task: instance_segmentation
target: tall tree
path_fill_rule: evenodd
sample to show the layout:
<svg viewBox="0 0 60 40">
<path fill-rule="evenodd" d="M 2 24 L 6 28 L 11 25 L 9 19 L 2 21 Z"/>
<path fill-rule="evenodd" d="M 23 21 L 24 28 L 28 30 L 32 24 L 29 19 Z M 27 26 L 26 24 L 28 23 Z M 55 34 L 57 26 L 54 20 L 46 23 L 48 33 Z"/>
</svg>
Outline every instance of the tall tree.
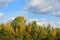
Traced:
<svg viewBox="0 0 60 40">
<path fill-rule="evenodd" d="M 13 20 L 11 24 L 16 32 L 16 28 L 18 28 L 18 30 L 23 31 L 25 28 L 25 24 L 26 22 L 24 17 L 23 16 L 19 16 L 17 17 Z"/>
<path fill-rule="evenodd" d="M 37 40 L 37 25 L 36 21 L 32 21 L 32 34 L 33 40 Z"/>
<path fill-rule="evenodd" d="M 24 17 L 23 16 L 19 16 L 17 17 L 13 20 L 11 24 L 14 29 L 15 33 L 15 37 L 17 38 L 18 37 L 21 39 L 19 40 L 23 40 L 26 27 L 24 26 L 26 26 L 26 22 Z M 19 32 L 18 36 L 16 33 L 16 29 L 18 29 L 18 34 Z"/>
</svg>

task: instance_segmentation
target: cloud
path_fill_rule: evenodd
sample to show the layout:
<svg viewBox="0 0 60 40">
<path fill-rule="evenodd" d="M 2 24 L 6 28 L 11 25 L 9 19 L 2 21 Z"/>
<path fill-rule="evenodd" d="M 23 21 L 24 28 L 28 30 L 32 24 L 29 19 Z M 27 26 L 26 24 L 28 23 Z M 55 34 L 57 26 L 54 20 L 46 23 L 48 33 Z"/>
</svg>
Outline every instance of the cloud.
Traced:
<svg viewBox="0 0 60 40">
<path fill-rule="evenodd" d="M 6 23 L 11 22 L 17 17 L 9 17 L 9 18 L 3 21 L 2 23 Z"/>
<path fill-rule="evenodd" d="M 11 17 L 9 18 L 7 19 L 9 20 L 13 20 L 17 17 Z"/>
<path fill-rule="evenodd" d="M 43 27 L 43 25 L 47 26 L 49 24 L 55 28 L 60 28 L 60 22 L 56 22 L 50 21 L 51 22 L 45 21 L 40 21 L 42 22 L 37 22 L 38 25 L 42 25 Z"/>
<path fill-rule="evenodd" d="M 14 0 L 0 0 L 0 7 L 4 7 L 8 5 L 8 3 L 12 2 Z"/>
<path fill-rule="evenodd" d="M 38 21 L 38 19 L 30 19 L 30 23 L 32 21 Z"/>
<path fill-rule="evenodd" d="M 53 12 L 52 15 L 58 17 L 60 17 L 60 12 Z"/>
<path fill-rule="evenodd" d="M 51 16 L 52 15 L 54 11 L 57 15 L 58 12 L 60 12 L 60 0 L 30 0 L 30 2 L 27 0 L 29 2 L 25 2 L 28 4 L 26 8 L 24 9 L 27 10 L 28 10 L 32 12 L 32 13 L 41 14 L 45 14 L 49 12 L 51 12 Z M 59 13 L 58 15 L 60 16 Z"/>
<path fill-rule="evenodd" d="M 0 18 L 4 16 L 3 13 L 0 12 Z"/>
<path fill-rule="evenodd" d="M 56 22 L 50 20 L 50 21 L 45 19 L 45 18 L 38 19 L 34 18 L 36 19 L 30 19 L 30 23 L 32 21 L 36 21 L 38 25 L 43 26 L 45 25 L 46 27 L 48 24 L 52 24 L 50 25 L 53 26 L 55 28 L 60 27 L 60 21 Z"/>
</svg>

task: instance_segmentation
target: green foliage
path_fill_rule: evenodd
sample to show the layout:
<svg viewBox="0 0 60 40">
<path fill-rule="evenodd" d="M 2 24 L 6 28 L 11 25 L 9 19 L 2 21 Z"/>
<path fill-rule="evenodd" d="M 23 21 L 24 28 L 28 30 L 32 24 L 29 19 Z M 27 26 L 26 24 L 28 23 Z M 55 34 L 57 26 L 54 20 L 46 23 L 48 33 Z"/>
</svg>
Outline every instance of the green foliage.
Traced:
<svg viewBox="0 0 60 40">
<path fill-rule="evenodd" d="M 36 23 L 36 21 L 34 21 L 30 22 L 27 26 L 25 18 L 23 16 L 19 16 L 17 17 L 10 23 L 7 23 L 3 24 L 5 23 L 0 24 L 0 40 L 60 40 L 60 28 L 54 28 L 50 26 L 52 25 L 48 24 L 46 28 L 46 26 L 41 26 Z"/>
<path fill-rule="evenodd" d="M 23 16 L 19 16 L 17 17 L 13 20 L 11 24 L 15 31 L 16 31 L 16 28 L 18 28 L 18 31 L 21 27 L 21 26 L 25 25 L 26 22 Z"/>
</svg>

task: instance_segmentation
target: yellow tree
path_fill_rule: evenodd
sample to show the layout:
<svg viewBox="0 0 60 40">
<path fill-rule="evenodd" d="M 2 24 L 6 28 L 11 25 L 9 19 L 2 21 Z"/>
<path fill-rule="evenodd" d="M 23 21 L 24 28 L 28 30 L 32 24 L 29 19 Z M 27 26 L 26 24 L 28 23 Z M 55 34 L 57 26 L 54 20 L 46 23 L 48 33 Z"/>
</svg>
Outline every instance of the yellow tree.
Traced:
<svg viewBox="0 0 60 40">
<path fill-rule="evenodd" d="M 25 32 L 26 27 L 24 26 L 26 26 L 26 22 L 24 17 L 23 16 L 19 16 L 17 17 L 13 20 L 11 24 L 14 29 L 15 33 L 17 28 L 18 32 L 19 30 L 19 35 L 18 35 L 20 38 L 20 40 L 23 40 L 23 36 Z"/>
<path fill-rule="evenodd" d="M 60 28 L 56 28 L 56 40 L 60 40 Z"/>
<path fill-rule="evenodd" d="M 31 33 L 32 31 L 32 23 L 29 23 L 27 29 L 28 27 L 27 31 L 29 34 L 33 34 Z"/>
<path fill-rule="evenodd" d="M 15 31 L 17 27 L 19 29 L 17 30 L 24 31 L 25 30 L 26 22 L 24 17 L 23 16 L 20 16 L 16 17 L 12 22 L 11 24 L 13 27 Z"/>
<path fill-rule="evenodd" d="M 10 33 L 13 33 L 14 35 L 14 31 L 13 28 L 10 23 L 6 23 L 4 28 L 6 28 L 4 29 Z"/>
</svg>

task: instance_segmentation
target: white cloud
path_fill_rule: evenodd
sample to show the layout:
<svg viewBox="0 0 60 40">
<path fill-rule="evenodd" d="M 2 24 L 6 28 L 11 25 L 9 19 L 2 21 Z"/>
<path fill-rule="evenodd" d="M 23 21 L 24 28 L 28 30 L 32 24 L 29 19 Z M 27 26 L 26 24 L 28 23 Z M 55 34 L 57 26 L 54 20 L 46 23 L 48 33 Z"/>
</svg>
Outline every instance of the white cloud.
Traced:
<svg viewBox="0 0 60 40">
<path fill-rule="evenodd" d="M 38 21 L 38 19 L 30 19 L 30 23 L 32 21 Z"/>
<path fill-rule="evenodd" d="M 11 17 L 7 20 L 13 20 L 17 17 Z"/>
<path fill-rule="evenodd" d="M 55 16 L 60 17 L 60 12 L 53 12 L 52 15 Z"/>
<path fill-rule="evenodd" d="M 2 23 L 12 22 L 16 17 L 9 17 L 9 18 L 3 21 Z"/>
<path fill-rule="evenodd" d="M 33 6 L 34 7 L 39 5 L 42 1 L 43 0 L 32 0 L 30 4 L 30 6 Z"/>
<path fill-rule="evenodd" d="M 4 16 L 3 13 L 0 12 L 0 18 Z"/>
<path fill-rule="evenodd" d="M 55 22 L 51 21 L 47 22 L 49 21 L 42 22 L 44 21 L 40 22 L 37 22 L 38 25 L 42 25 L 43 27 L 43 25 L 48 26 L 46 25 L 51 24 L 51 26 L 53 26 L 55 28 L 60 28 L 60 22 Z"/>
<path fill-rule="evenodd" d="M 38 25 L 43 26 L 45 25 L 46 26 L 49 24 L 51 24 L 51 26 L 56 27 L 60 27 L 60 22 L 49 21 L 44 18 L 40 18 L 42 19 L 30 19 L 30 23 L 32 21 L 36 21 Z"/>
<path fill-rule="evenodd" d="M 14 0 L 0 0 L 0 7 L 4 7 L 8 5 L 8 3 L 12 2 Z"/>
<path fill-rule="evenodd" d="M 45 13 L 46 14 L 47 12 L 51 12 L 53 14 L 53 12 L 56 12 L 56 14 L 60 11 L 60 0 L 32 0 L 30 2 L 27 2 L 28 5 L 28 7 L 25 9 L 28 10 L 34 13 L 36 13 L 36 14 L 39 13 L 39 14 L 44 14 Z M 59 10 L 59 11 L 56 10 Z M 28 1 L 28 0 L 27 0 Z"/>
</svg>

